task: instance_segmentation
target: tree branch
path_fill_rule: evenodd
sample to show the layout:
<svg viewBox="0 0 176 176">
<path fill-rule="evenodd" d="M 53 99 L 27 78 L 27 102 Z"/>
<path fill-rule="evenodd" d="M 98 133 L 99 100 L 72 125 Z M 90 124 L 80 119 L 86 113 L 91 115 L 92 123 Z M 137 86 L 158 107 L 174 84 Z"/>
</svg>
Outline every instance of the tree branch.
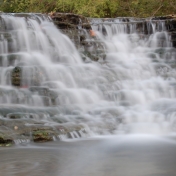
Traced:
<svg viewBox="0 0 176 176">
<path fill-rule="evenodd" d="M 175 9 L 176 9 L 176 5 L 175 7 L 172 3 L 174 2 L 170 2 L 170 5 Z"/>
<path fill-rule="evenodd" d="M 136 16 L 136 14 L 131 8 L 129 4 L 129 0 L 127 2 L 127 4 L 129 9 L 132 14 L 132 16 Z"/>
<path fill-rule="evenodd" d="M 164 5 L 160 5 L 160 6 L 152 15 L 153 18 L 154 16 L 163 6 Z"/>
</svg>

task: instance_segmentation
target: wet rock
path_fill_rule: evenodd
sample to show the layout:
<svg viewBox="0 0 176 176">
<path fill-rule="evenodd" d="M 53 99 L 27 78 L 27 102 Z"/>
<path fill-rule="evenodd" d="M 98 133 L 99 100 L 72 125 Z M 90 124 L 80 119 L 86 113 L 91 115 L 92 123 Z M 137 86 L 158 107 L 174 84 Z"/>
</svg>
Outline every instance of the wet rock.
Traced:
<svg viewBox="0 0 176 176">
<path fill-rule="evenodd" d="M 33 86 L 29 88 L 30 91 L 34 93 L 38 93 L 40 95 L 44 96 L 48 96 L 49 92 L 49 91 L 48 87 L 44 87 L 40 86 L 41 87 L 35 86 Z"/>
<path fill-rule="evenodd" d="M 26 87 L 33 86 L 38 86 L 40 85 L 42 80 L 43 80 L 44 76 L 41 70 L 42 69 L 40 69 L 36 67 L 20 67 L 18 66 L 14 68 L 11 73 L 11 82 L 13 86 L 15 86 L 20 87 L 20 86 L 24 87 L 28 86 Z"/>
<path fill-rule="evenodd" d="M 55 25 L 59 26 L 60 29 L 75 29 L 78 27 L 76 25 L 68 23 L 69 22 L 61 22 L 55 21 Z"/>
<path fill-rule="evenodd" d="M 12 81 L 11 79 L 12 85 L 16 86 L 20 86 L 21 85 L 22 73 L 22 72 L 20 67 L 16 67 L 12 70 L 11 77 Z"/>
<path fill-rule="evenodd" d="M 1 132 L 0 133 L 0 147 L 8 147 L 13 145 L 14 143 L 12 138 L 5 133 Z"/>
<path fill-rule="evenodd" d="M 70 13 L 52 13 L 51 17 L 56 25 L 61 29 L 75 28 L 78 28 L 78 26 L 83 27 L 81 26 L 85 26 L 85 28 L 91 28 L 89 22 L 89 20 L 85 17 L 83 16 Z"/>
<path fill-rule="evenodd" d="M 4 134 L 8 135 L 8 137 L 2 139 L 10 139 L 11 139 L 12 143 L 17 143 L 14 141 L 18 141 L 19 144 L 19 140 L 28 141 L 34 140 L 34 142 L 39 142 L 52 140 L 49 138 L 51 137 L 52 138 L 53 134 L 54 136 L 54 132 L 53 128 L 45 126 L 44 125 L 42 122 L 34 120 L 27 120 L 23 119 L 23 120 L 16 119 L 14 120 L 4 120 L 3 126 L 2 124 L 1 126 L 1 130 L 3 129 Z M 49 134 L 50 135 L 52 136 L 49 137 Z M 32 133 L 32 137 L 31 135 Z"/>
<path fill-rule="evenodd" d="M 80 42 L 84 42 L 86 40 L 86 36 L 84 35 L 80 35 Z"/>
<path fill-rule="evenodd" d="M 53 132 L 48 130 L 35 130 L 37 131 L 33 131 L 32 135 L 33 137 L 33 141 L 36 142 L 42 142 L 53 141 Z"/>
<path fill-rule="evenodd" d="M 63 125 L 56 125 L 55 127 L 58 133 L 57 137 L 62 140 L 63 134 L 64 136 L 64 138 L 76 138 L 85 137 L 87 135 L 87 131 L 86 131 L 84 126 L 79 124 L 65 123 L 61 124 Z"/>
<path fill-rule="evenodd" d="M 168 16 L 163 16 L 153 17 L 152 20 L 168 20 L 176 18 L 175 17 L 175 15 L 166 15 Z"/>
<path fill-rule="evenodd" d="M 9 146 L 16 143 L 19 144 L 25 144 L 31 142 L 29 141 L 38 142 L 45 142 L 52 141 L 56 139 L 61 140 L 67 138 L 76 138 L 86 136 L 87 133 L 84 126 L 79 124 L 63 123 L 61 124 L 63 125 L 58 125 L 58 123 L 53 123 L 52 126 L 46 126 L 45 122 L 42 122 L 41 119 L 32 119 L 24 118 L 24 116 L 22 120 L 20 116 L 20 118 L 16 118 L 16 116 L 15 115 L 23 115 L 19 113 L 15 114 L 9 114 L 15 116 L 15 118 L 13 119 L 0 119 L 0 129 L 1 127 L 0 136 L 0 146 Z"/>
<path fill-rule="evenodd" d="M 62 30 L 62 32 L 68 36 L 75 44 L 77 48 L 79 48 L 81 43 L 84 39 L 83 40 L 83 35 L 86 35 L 87 32 L 91 30 L 91 26 L 88 18 L 85 17 L 81 15 L 78 15 L 70 13 L 52 13 L 51 16 L 52 19 L 55 24 L 58 28 Z"/>
<path fill-rule="evenodd" d="M 176 19 L 171 19 L 173 20 L 168 20 L 166 24 L 166 27 L 169 32 L 175 32 L 176 30 Z"/>
<path fill-rule="evenodd" d="M 35 92 L 32 92 L 34 96 L 36 94 L 40 100 L 43 104 L 45 106 L 56 105 L 56 98 L 55 98 L 51 95 L 49 91 L 45 92 L 44 90 L 44 92 L 39 90 L 39 92 L 35 91 L 37 92 L 33 91 Z"/>
<path fill-rule="evenodd" d="M 91 30 L 92 28 L 90 24 L 91 23 L 83 23 L 82 26 L 82 28 L 87 30 Z"/>
<path fill-rule="evenodd" d="M 15 113 L 11 113 L 7 114 L 7 118 L 12 119 L 33 119 L 38 115 L 31 113 L 27 113 L 17 112 Z"/>
<path fill-rule="evenodd" d="M 37 125 L 31 125 L 32 135 L 33 141 L 36 142 L 43 142 L 52 141 L 57 138 L 57 139 L 61 140 L 61 139 L 63 136 L 63 134 L 65 138 L 77 138 L 81 136 L 85 136 L 86 134 L 85 128 L 81 125 L 77 124 L 71 124 L 65 123 L 61 125 L 54 125 L 53 127 L 49 126 Z M 74 134 L 75 135 L 70 135 L 70 134 Z"/>
<path fill-rule="evenodd" d="M 170 31 L 171 38 L 172 44 L 173 42 L 173 47 L 176 47 L 176 34 L 175 36 L 176 30 L 176 15 L 174 14 L 165 16 L 161 17 L 156 17 L 151 19 L 154 20 L 158 21 L 156 20 L 161 21 L 159 20 L 164 20 L 166 24 L 166 28 L 169 33 Z"/>
<path fill-rule="evenodd" d="M 12 54 L 4 54 L 0 55 L 0 66 L 12 66 L 14 63 L 16 59 L 16 55 Z"/>
<path fill-rule="evenodd" d="M 19 119 L 24 117 L 24 114 L 20 113 L 9 113 L 11 114 L 7 114 L 7 117 L 11 119 Z"/>
<path fill-rule="evenodd" d="M 77 48 L 83 48 L 83 51 L 79 51 L 81 52 L 83 56 L 82 59 L 85 60 L 87 60 L 85 58 L 87 57 L 94 61 L 98 61 L 101 56 L 96 52 L 100 49 L 102 50 L 102 45 L 104 48 L 103 44 L 100 44 L 97 40 L 95 32 L 92 29 L 91 24 L 91 20 L 83 16 L 69 13 L 52 13 L 51 16 L 56 26 L 63 31 L 63 33 L 67 35 L 75 44 Z M 90 50 L 90 48 L 94 48 Z"/>
</svg>

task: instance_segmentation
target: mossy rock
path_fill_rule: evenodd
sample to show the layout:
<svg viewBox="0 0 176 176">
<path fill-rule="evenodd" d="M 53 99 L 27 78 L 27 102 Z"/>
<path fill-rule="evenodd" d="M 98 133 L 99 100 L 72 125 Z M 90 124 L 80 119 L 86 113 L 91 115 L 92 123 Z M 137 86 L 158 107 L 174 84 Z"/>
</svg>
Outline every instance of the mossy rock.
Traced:
<svg viewBox="0 0 176 176">
<path fill-rule="evenodd" d="M 0 147 L 8 147 L 13 145 L 14 144 L 13 139 L 9 136 L 5 134 L 1 133 L 0 134 Z"/>
<path fill-rule="evenodd" d="M 25 119 L 23 118 L 28 119 L 33 119 L 36 115 L 37 114 L 29 113 L 25 113 L 18 112 L 14 113 L 10 113 L 6 115 L 8 116 L 5 116 L 10 119 Z"/>
<path fill-rule="evenodd" d="M 35 130 L 37 131 L 33 131 L 32 135 L 33 137 L 33 141 L 36 142 L 42 142 L 53 141 L 53 136 L 51 131 L 45 130 Z"/>
<path fill-rule="evenodd" d="M 78 124 L 66 123 L 64 124 L 63 125 L 64 129 L 66 133 L 73 132 L 74 131 L 78 131 L 85 128 L 84 127 L 83 125 L 78 125 L 80 124 L 76 125 Z"/>
<path fill-rule="evenodd" d="M 90 24 L 91 23 L 83 23 L 82 26 L 82 28 L 87 30 L 91 30 L 92 28 Z"/>
</svg>

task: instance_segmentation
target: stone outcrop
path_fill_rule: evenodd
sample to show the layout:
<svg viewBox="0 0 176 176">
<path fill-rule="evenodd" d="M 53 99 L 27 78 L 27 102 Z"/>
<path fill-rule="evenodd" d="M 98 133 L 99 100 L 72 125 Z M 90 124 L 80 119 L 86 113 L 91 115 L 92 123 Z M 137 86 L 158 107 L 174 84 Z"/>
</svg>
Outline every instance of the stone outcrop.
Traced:
<svg viewBox="0 0 176 176">
<path fill-rule="evenodd" d="M 78 15 L 70 13 L 51 13 L 50 15 L 54 22 L 58 27 L 58 28 L 63 29 L 79 29 L 81 28 L 89 30 L 91 29 L 91 26 L 89 22 L 88 18 L 85 17 L 81 15 Z"/>
</svg>

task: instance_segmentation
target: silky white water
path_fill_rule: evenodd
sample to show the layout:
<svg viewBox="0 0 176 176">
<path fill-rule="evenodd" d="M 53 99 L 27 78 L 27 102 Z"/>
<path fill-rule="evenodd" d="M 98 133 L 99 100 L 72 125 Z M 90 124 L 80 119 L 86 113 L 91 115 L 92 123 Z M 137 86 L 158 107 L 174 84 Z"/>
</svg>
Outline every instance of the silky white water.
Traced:
<svg viewBox="0 0 176 176">
<path fill-rule="evenodd" d="M 106 24 L 93 25 L 92 27 L 96 34 L 96 38 L 89 40 L 101 41 L 104 47 L 106 58 L 99 58 L 99 62 L 92 61 L 88 58 L 89 62 L 84 62 L 80 53 L 68 37 L 55 27 L 51 20 L 46 17 L 34 15 L 27 18 L 9 15 L 2 16 L 6 27 L 5 31 L 9 31 L 11 40 L 8 46 L 8 41 L 1 33 L 0 52 L 2 61 L 0 71 L 1 75 L 0 82 L 1 95 L 0 99 L 1 107 L 20 107 L 22 112 L 24 108 L 36 109 L 34 108 L 46 109 L 49 107 L 54 108 L 57 112 L 52 116 L 46 113 L 41 117 L 35 115 L 35 118 L 52 126 L 59 123 L 66 124 L 82 124 L 88 130 L 91 135 L 100 134 L 113 134 L 140 133 L 163 134 L 169 134 L 174 133 L 176 122 L 176 97 L 175 88 L 176 82 L 175 78 L 176 74 L 174 64 L 176 55 L 163 21 L 157 23 L 148 21 L 148 24 L 152 30 L 151 34 L 145 35 L 143 31 L 137 31 L 134 23 L 129 27 L 126 22 L 117 21 Z M 50 100 L 46 108 L 42 97 L 29 91 L 31 82 L 27 78 L 32 78 L 31 74 L 38 68 L 41 68 L 40 86 L 46 87 L 50 92 L 50 96 L 55 96 L 55 105 Z M 17 66 L 22 66 L 26 68 L 23 72 L 23 85 L 19 88 L 15 88 L 10 81 L 10 71 Z M 15 62 L 11 65 L 8 58 L 9 54 L 15 56 Z M 18 97 L 18 103 L 14 103 L 14 97 Z M 13 52 L 8 51 L 8 47 L 12 48 Z"/>
</svg>

